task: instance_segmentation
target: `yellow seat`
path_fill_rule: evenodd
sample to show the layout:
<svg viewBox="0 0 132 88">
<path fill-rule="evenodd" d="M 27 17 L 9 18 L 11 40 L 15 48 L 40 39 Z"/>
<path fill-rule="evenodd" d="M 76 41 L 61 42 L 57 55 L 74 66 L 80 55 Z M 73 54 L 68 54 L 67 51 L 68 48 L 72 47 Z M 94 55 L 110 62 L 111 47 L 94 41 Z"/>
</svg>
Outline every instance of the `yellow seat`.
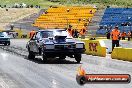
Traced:
<svg viewBox="0 0 132 88">
<path fill-rule="evenodd" d="M 45 27 L 50 26 L 50 28 L 55 28 L 55 27 L 59 28 L 63 28 L 67 27 L 68 24 L 70 24 L 74 27 L 73 28 L 81 29 L 81 27 L 85 24 L 83 23 L 88 23 L 88 20 L 91 20 L 94 15 L 94 14 L 96 11 L 96 9 L 90 6 L 70 6 L 68 7 L 64 6 L 60 6 L 56 8 L 50 8 L 46 11 L 48 12 L 47 14 L 43 14 L 36 19 L 34 25 L 35 26 L 47 28 Z M 67 12 L 67 9 L 69 9 L 69 12 Z M 90 12 L 92 9 L 92 15 Z"/>
</svg>

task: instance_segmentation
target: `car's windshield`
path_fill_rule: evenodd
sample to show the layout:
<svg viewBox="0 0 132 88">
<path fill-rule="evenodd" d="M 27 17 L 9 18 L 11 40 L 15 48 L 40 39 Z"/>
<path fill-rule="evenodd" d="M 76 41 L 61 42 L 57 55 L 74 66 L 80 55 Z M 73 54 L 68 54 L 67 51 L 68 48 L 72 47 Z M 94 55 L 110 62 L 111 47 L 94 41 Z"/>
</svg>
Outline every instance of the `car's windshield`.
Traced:
<svg viewBox="0 0 132 88">
<path fill-rule="evenodd" d="M 42 38 L 54 37 L 53 36 L 53 31 L 42 31 L 41 34 Z"/>
<path fill-rule="evenodd" d="M 67 31 L 63 30 L 55 30 L 53 31 L 42 31 L 41 33 L 41 37 L 44 38 L 52 37 L 59 36 L 68 36 L 65 38 L 72 38 L 72 36 L 70 36 L 70 35 Z"/>
<path fill-rule="evenodd" d="M 4 32 L 0 32 L 0 37 L 4 37 L 8 35 Z"/>
<path fill-rule="evenodd" d="M 67 31 L 63 30 L 56 30 L 58 31 L 54 31 L 54 36 L 58 35 L 61 36 L 68 36 L 65 38 L 72 38 L 72 36 L 70 36 L 70 35 Z"/>
</svg>

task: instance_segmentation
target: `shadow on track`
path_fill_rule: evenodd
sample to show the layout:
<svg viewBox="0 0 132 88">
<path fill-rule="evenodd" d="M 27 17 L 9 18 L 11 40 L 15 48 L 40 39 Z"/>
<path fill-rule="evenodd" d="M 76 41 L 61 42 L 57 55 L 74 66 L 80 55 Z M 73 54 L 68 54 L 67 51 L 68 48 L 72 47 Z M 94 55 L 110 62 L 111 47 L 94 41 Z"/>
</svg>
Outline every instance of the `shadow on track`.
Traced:
<svg viewBox="0 0 132 88">
<path fill-rule="evenodd" d="M 40 58 L 37 58 L 29 60 L 26 56 L 25 59 L 26 59 L 33 62 L 40 64 L 82 64 L 80 63 L 75 62 L 77 61 L 72 61 L 64 59 L 65 60 L 60 60 L 56 58 L 52 58 L 54 59 L 47 60 L 47 62 L 42 62 L 44 61 Z"/>
</svg>

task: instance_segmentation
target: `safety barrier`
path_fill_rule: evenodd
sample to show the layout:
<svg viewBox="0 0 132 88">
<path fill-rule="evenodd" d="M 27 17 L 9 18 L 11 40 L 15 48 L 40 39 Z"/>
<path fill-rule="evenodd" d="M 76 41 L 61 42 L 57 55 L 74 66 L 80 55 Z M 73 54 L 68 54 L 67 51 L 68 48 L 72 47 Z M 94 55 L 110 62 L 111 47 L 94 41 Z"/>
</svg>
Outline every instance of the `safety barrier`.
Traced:
<svg viewBox="0 0 132 88">
<path fill-rule="evenodd" d="M 103 45 L 103 41 L 99 40 L 95 40 L 83 39 L 78 39 L 80 40 L 84 42 L 85 42 L 85 46 L 86 50 L 85 53 L 89 55 L 98 56 L 105 57 L 106 55 L 106 48 L 104 44 Z"/>
<path fill-rule="evenodd" d="M 114 59 L 122 60 L 127 61 L 132 61 L 132 48 L 125 48 L 119 47 L 115 47 L 111 55 L 111 58 Z"/>
</svg>

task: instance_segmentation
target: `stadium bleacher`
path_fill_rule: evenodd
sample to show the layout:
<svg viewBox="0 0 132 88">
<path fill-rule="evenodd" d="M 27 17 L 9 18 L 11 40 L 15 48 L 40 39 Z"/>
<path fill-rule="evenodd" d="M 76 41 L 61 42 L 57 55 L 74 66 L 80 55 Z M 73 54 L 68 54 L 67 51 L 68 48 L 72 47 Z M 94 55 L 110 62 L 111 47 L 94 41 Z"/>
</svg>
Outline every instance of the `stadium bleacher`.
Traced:
<svg viewBox="0 0 132 88">
<path fill-rule="evenodd" d="M 131 26 L 132 22 L 132 8 L 106 8 L 106 9 L 103 16 L 101 21 L 99 25 L 104 26 L 108 26 L 106 27 L 112 26 L 111 29 L 105 28 L 107 29 L 103 28 L 104 29 L 98 29 L 96 33 L 99 34 L 106 34 L 107 30 L 110 30 L 110 32 L 112 28 L 113 28 L 118 25 L 121 32 L 123 31 L 128 32 L 128 31 L 132 31 L 131 27 L 132 25 Z M 122 24 L 126 24 L 127 25 L 122 25 Z"/>
<path fill-rule="evenodd" d="M 95 11 L 96 13 L 96 8 L 95 8 L 88 6 L 73 6 L 69 7 L 62 6 L 58 7 L 54 7 L 56 8 L 52 7 L 50 8 L 39 17 L 36 19 L 33 25 L 34 26 L 41 28 L 66 28 L 69 26 L 67 25 L 72 25 L 73 28 L 80 29 L 87 23 L 87 24 L 92 20 L 92 16 L 93 18 Z"/>
</svg>

